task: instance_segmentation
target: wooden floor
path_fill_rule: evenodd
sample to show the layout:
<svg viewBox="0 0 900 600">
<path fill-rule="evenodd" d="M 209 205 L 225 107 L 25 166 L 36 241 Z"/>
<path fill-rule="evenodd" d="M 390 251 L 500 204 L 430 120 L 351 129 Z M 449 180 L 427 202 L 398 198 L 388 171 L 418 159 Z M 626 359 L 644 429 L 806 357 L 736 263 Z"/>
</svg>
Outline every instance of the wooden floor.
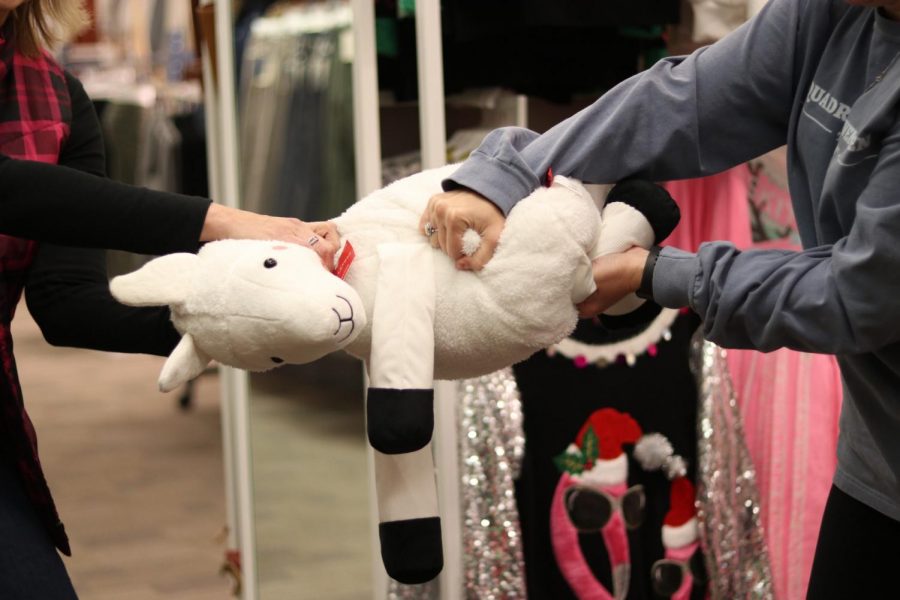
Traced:
<svg viewBox="0 0 900 600">
<path fill-rule="evenodd" d="M 65 560 L 81 600 L 221 600 L 229 598 L 231 580 L 218 574 L 224 551 L 225 516 L 217 376 L 203 376 L 196 384 L 193 409 L 186 413 L 177 408 L 175 394 L 160 395 L 155 383 L 163 359 L 48 347 L 22 305 L 14 326 L 17 359 L 27 405 L 38 431 L 42 460 L 72 542 L 73 557 Z M 363 600 L 371 597 L 370 549 L 360 369 L 356 363 L 347 360 L 323 367 L 308 367 L 254 378 L 251 412 L 260 599 L 265 600 Z"/>
</svg>

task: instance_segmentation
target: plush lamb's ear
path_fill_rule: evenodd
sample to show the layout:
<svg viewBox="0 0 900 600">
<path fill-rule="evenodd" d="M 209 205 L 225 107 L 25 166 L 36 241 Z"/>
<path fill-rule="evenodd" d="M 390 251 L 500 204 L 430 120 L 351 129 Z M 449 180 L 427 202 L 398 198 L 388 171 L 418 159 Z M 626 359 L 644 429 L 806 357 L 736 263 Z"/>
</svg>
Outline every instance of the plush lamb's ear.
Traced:
<svg viewBox="0 0 900 600">
<path fill-rule="evenodd" d="M 110 284 L 111 293 L 119 301 L 130 306 L 155 306 L 173 304 L 183 301 L 187 295 L 193 270 L 198 260 L 197 255 L 186 253 L 176 253 L 156 258 L 134 272 L 113 278 Z"/>
<path fill-rule="evenodd" d="M 198 376 L 203 372 L 212 359 L 196 346 L 191 334 L 185 334 L 164 365 L 158 381 L 160 391 L 168 392 Z"/>
</svg>

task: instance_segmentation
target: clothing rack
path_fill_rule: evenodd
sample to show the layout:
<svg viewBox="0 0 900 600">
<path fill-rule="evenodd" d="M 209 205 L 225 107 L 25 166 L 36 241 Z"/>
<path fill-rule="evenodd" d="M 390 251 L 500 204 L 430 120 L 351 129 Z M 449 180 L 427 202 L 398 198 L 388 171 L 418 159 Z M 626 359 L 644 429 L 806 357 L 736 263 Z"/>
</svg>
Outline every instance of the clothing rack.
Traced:
<svg viewBox="0 0 900 600">
<path fill-rule="evenodd" d="M 374 5 L 371 0 L 351 0 L 354 57 L 352 71 L 354 130 L 354 143 L 357 195 L 363 197 L 382 187 L 382 168 L 380 122 L 380 109 L 378 103 L 378 89 Z M 370 544 L 373 551 L 372 569 L 373 595 L 374 600 L 386 599 L 388 577 L 380 560 L 378 523 L 374 466 L 374 452 L 367 443 L 367 460 L 370 536 Z M 367 381 L 364 389 L 368 388 Z"/>
<path fill-rule="evenodd" d="M 258 592 L 253 494 L 252 485 L 249 410 L 249 377 L 245 371 L 220 366 L 220 398 L 224 464 L 227 528 L 226 568 L 238 576 L 237 587 L 243 600 L 257 600 Z M 203 5 L 214 5 L 215 57 L 215 79 L 209 48 L 205 46 L 202 53 L 204 81 L 206 92 L 206 113 L 209 151 L 208 160 L 211 194 L 218 202 L 237 207 L 240 187 L 238 163 L 237 116 L 234 56 L 233 14 L 230 0 L 204 0 Z"/>
<path fill-rule="evenodd" d="M 270 35 L 274 37 L 316 32 L 332 29 L 351 24 L 353 16 L 351 6 L 336 1 L 329 3 L 300 3 L 287 10 L 277 18 L 259 18 L 253 25 L 254 32 L 263 35 Z"/>
</svg>

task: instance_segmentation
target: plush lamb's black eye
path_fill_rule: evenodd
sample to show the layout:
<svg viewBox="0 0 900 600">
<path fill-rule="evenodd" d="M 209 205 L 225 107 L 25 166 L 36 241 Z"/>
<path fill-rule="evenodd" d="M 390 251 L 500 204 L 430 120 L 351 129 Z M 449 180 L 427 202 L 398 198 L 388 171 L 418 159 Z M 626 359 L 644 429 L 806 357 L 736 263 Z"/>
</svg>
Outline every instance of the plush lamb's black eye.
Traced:
<svg viewBox="0 0 900 600">
<path fill-rule="evenodd" d="M 277 261 L 273 258 L 267 258 L 264 262 L 264 267 L 268 269 L 275 268 L 273 267 L 277 266 Z"/>
<path fill-rule="evenodd" d="M 285 361 L 282 358 L 278 357 L 271 357 L 272 362 L 276 364 L 281 364 Z"/>
</svg>

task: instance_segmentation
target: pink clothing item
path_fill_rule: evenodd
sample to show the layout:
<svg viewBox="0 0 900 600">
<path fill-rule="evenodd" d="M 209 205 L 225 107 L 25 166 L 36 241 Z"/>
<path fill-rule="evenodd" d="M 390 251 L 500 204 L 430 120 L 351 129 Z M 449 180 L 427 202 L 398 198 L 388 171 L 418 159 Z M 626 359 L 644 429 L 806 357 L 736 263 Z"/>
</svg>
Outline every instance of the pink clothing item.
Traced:
<svg viewBox="0 0 900 600">
<path fill-rule="evenodd" d="M 695 542 L 684 547 L 671 549 L 667 548 L 665 552 L 665 557 L 670 560 L 677 561 L 683 564 L 683 579 L 680 587 L 671 597 L 672 600 L 689 600 L 693 585 L 693 576 L 689 567 L 689 563 L 693 555 L 699 548 L 699 542 Z"/>
<path fill-rule="evenodd" d="M 803 353 L 782 349 L 768 354 L 745 351 L 728 351 L 728 363 L 742 415 L 748 449 L 756 467 L 761 509 L 761 519 L 765 532 L 777 598 L 792 600 L 805 598 L 821 520 L 836 465 L 838 423 L 841 401 L 841 384 L 839 372 L 832 356 Z"/>
<path fill-rule="evenodd" d="M 842 389 L 837 361 L 832 356 L 807 354 L 783 349 L 766 354 L 742 350 L 728 350 L 728 363 L 742 416 L 748 450 L 756 467 L 762 512 L 761 519 L 769 552 L 776 597 L 781 600 L 802 600 L 805 596 L 822 516 L 836 465 L 836 450 Z M 779 187 L 763 172 L 754 177 L 748 166 L 743 165 L 718 175 L 701 179 L 672 182 L 666 186 L 682 209 L 682 222 L 665 244 L 694 251 L 702 241 L 721 239 L 733 241 L 740 248 L 798 248 L 788 192 Z"/>
<path fill-rule="evenodd" d="M 681 209 L 681 221 L 671 235 L 665 240 L 664 244 L 688 251 L 695 251 L 703 241 L 728 240 L 745 249 L 752 244 L 750 209 L 747 200 L 748 193 L 749 171 L 744 167 L 738 167 L 718 175 L 697 179 L 670 182 L 664 185 Z"/>
<path fill-rule="evenodd" d="M 567 513 L 564 499 L 565 491 L 577 483 L 568 473 L 563 473 L 556 488 L 552 502 L 550 518 L 552 543 L 557 562 L 564 577 L 577 597 L 583 600 L 615 600 L 613 596 L 596 578 L 582 553 L 578 540 L 578 533 Z M 624 542 L 627 549 L 627 538 Z"/>
<path fill-rule="evenodd" d="M 615 599 L 624 599 L 627 595 L 630 582 L 631 566 L 629 544 L 623 516 L 620 505 L 612 514 L 609 520 L 601 531 L 610 559 L 611 569 L 613 576 Z M 608 486 L 601 486 L 599 489 L 611 497 L 621 499 L 627 490 L 627 485 L 622 483 Z"/>
</svg>

